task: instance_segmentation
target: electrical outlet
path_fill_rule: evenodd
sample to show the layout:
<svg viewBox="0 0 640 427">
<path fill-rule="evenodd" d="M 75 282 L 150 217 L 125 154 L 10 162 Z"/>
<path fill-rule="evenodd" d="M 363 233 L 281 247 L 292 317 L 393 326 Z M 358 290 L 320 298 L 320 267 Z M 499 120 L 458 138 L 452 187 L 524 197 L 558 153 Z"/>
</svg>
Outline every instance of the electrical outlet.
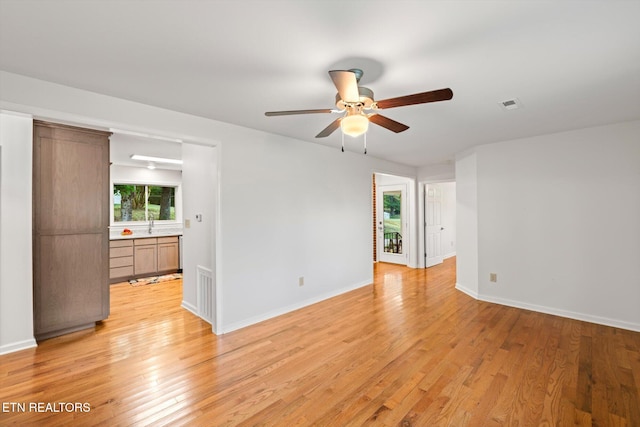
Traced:
<svg viewBox="0 0 640 427">
<path fill-rule="evenodd" d="M 497 274 L 495 273 L 490 273 L 490 282 L 497 282 Z"/>
<path fill-rule="evenodd" d="M 304 286 L 304 278 L 305 277 L 301 276 L 298 281 L 299 282 L 299 286 Z"/>
<path fill-rule="evenodd" d="M 188 229 L 189 227 L 190 229 L 190 219 L 185 219 L 184 227 Z"/>
</svg>

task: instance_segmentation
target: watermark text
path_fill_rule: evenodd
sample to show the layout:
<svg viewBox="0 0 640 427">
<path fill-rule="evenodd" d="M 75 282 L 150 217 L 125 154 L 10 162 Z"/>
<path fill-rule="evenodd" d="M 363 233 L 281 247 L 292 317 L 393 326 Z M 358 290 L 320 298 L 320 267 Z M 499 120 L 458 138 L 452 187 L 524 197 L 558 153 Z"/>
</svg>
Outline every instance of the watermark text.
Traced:
<svg viewBox="0 0 640 427">
<path fill-rule="evenodd" d="M 2 402 L 0 412 L 5 413 L 62 413 L 85 412 L 90 412 L 91 408 L 90 404 L 86 402 Z"/>
</svg>

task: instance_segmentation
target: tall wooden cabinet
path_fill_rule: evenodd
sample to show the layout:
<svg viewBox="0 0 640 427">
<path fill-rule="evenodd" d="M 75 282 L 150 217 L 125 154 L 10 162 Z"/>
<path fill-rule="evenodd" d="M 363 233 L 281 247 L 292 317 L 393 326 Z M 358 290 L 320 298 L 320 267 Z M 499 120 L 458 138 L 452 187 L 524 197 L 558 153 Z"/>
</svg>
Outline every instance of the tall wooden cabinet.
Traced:
<svg viewBox="0 0 640 427">
<path fill-rule="evenodd" d="M 36 339 L 43 339 L 94 326 L 95 322 L 107 318 L 109 314 L 109 226 L 109 133 L 38 121 L 34 121 L 33 181 L 34 297 L 34 332 Z"/>
</svg>

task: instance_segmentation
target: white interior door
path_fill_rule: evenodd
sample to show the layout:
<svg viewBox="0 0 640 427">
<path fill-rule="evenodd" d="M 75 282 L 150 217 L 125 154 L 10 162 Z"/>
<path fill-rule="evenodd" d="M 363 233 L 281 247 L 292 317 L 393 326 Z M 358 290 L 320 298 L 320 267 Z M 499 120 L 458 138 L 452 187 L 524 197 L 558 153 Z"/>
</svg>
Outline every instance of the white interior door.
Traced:
<svg viewBox="0 0 640 427">
<path fill-rule="evenodd" d="M 426 267 L 434 266 L 443 262 L 442 237 L 442 232 L 444 229 L 442 225 L 442 190 L 438 184 L 430 184 L 425 186 L 425 215 L 426 257 Z"/>
<path fill-rule="evenodd" d="M 407 265 L 408 261 L 408 225 L 406 207 L 406 185 L 390 185 L 377 187 L 377 216 L 378 240 L 377 244 L 379 261 Z"/>
</svg>

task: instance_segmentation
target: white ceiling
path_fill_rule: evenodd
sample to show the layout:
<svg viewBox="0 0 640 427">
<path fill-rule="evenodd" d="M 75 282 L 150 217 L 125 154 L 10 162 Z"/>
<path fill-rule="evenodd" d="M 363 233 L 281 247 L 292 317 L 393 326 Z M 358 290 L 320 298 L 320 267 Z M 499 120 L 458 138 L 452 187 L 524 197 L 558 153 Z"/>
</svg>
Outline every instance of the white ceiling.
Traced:
<svg viewBox="0 0 640 427">
<path fill-rule="evenodd" d="M 369 155 L 417 166 L 446 162 L 463 149 L 481 144 L 640 118 L 640 1 L 474 1 L 278 0 L 189 1 L 0 0 L 0 69 L 61 84 L 339 148 L 341 141 L 340 131 L 321 141 L 313 137 L 336 117 L 326 114 L 265 118 L 264 111 L 332 107 L 336 90 L 326 72 L 331 69 L 364 68 L 361 84 L 374 90 L 377 100 L 447 87 L 454 91 L 454 100 L 385 110 L 382 114 L 411 126 L 399 135 L 373 125 L 367 136 Z M 504 112 L 497 103 L 517 96 L 524 108 Z M 347 148 L 360 151 L 362 145 L 351 142 Z"/>
</svg>

